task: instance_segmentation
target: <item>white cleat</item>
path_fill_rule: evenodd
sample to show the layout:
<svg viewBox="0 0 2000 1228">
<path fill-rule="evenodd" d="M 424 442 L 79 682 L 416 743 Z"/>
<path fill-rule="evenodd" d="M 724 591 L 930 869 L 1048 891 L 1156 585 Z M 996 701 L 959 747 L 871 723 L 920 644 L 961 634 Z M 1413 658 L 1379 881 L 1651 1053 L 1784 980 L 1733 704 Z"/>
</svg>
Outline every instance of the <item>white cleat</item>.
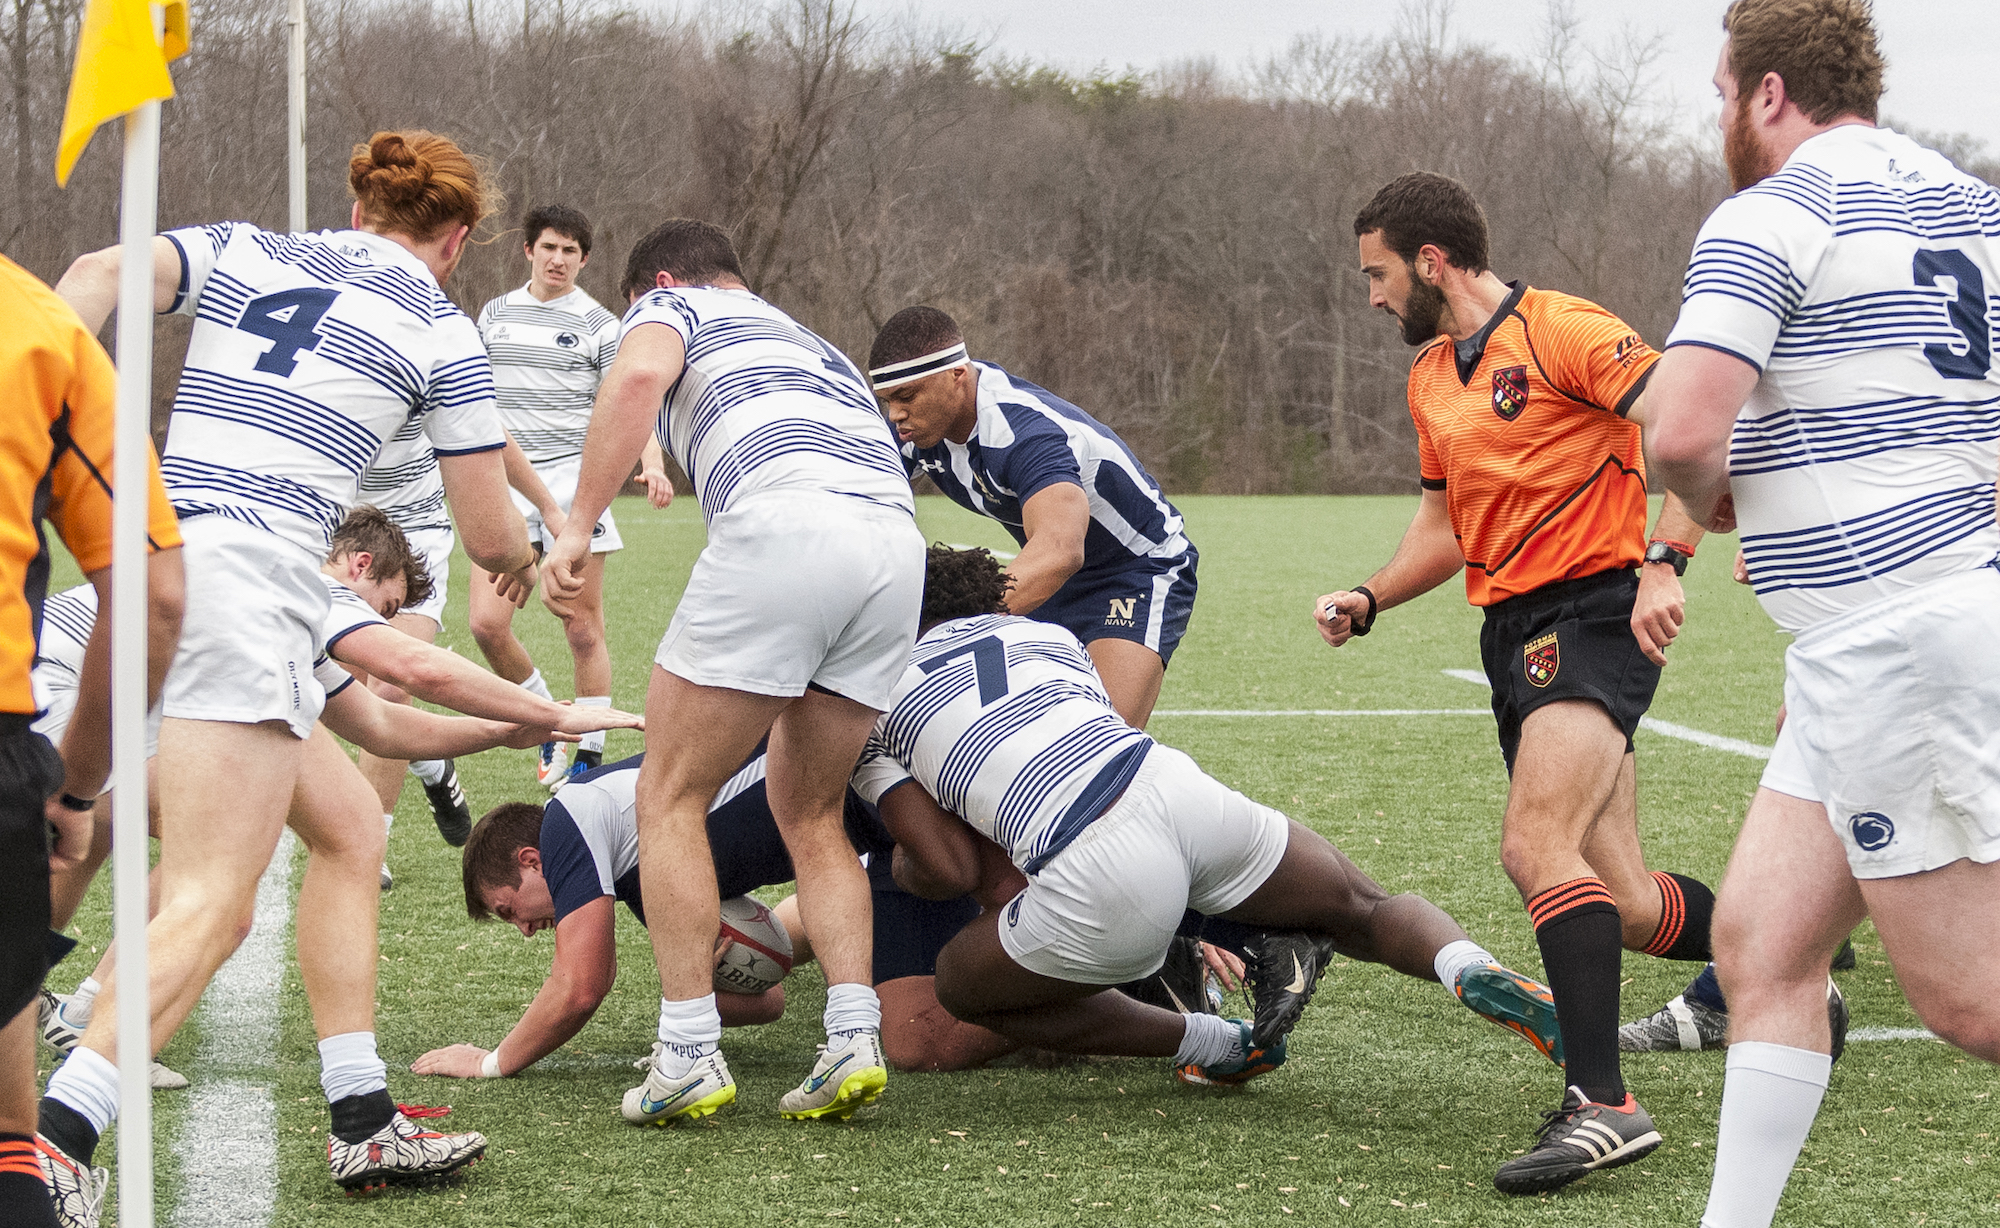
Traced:
<svg viewBox="0 0 2000 1228">
<path fill-rule="evenodd" d="M 109 1184 L 109 1172 L 103 1168 L 89 1168 L 75 1161 L 47 1138 L 37 1135 L 35 1140 L 43 1178 L 50 1192 L 57 1223 L 63 1228 L 98 1228 L 102 1206 Z"/>
<path fill-rule="evenodd" d="M 349 1143 L 329 1133 L 328 1156 L 333 1181 L 351 1194 L 381 1188 L 393 1183 L 423 1184 L 437 1181 L 477 1161 L 484 1153 L 488 1141 L 482 1133 L 470 1132 L 448 1135 L 424 1129 L 409 1120 L 399 1110 L 385 1126 L 361 1142 Z"/>
<path fill-rule="evenodd" d="M 550 742 L 542 744 L 537 769 L 537 782 L 552 793 L 566 783 L 569 775 L 569 744 Z"/>
<path fill-rule="evenodd" d="M 887 1069 L 881 1052 L 879 1032 L 871 1030 L 843 1034 L 847 1038 L 838 1046 L 820 1045 L 813 1072 L 801 1085 L 780 1099 L 780 1113 L 784 1118 L 794 1120 L 832 1119 L 847 1120 L 859 1109 L 874 1102 L 886 1087 Z"/>
<path fill-rule="evenodd" d="M 657 1061 L 662 1047 L 656 1044 L 653 1057 L 642 1062 L 648 1073 L 643 1082 L 625 1093 L 621 1108 L 623 1117 L 632 1124 L 666 1126 L 678 1120 L 695 1120 L 710 1115 L 735 1100 L 736 1085 L 719 1048 L 697 1059 L 684 1075 L 672 1079 L 660 1072 Z"/>
</svg>

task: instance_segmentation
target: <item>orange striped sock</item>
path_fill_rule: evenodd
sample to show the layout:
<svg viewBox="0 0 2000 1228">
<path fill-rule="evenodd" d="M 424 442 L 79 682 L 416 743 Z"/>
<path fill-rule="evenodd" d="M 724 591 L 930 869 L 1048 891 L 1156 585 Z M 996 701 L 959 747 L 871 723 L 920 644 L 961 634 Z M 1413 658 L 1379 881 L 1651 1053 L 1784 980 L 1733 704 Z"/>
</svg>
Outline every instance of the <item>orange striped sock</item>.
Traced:
<svg viewBox="0 0 2000 1228">
<path fill-rule="evenodd" d="M 1621 923 L 1615 900 L 1601 879 L 1591 875 L 1559 884 L 1535 895 L 1527 903 L 1558 1014 L 1569 1081 L 1595 1103 L 1621 1104 L 1627 1094 L 1622 1079 L 1617 1042 L 1620 968 L 1622 955 Z"/>
<path fill-rule="evenodd" d="M 1642 950 L 1646 954 L 1663 958 L 1706 961 L 1712 958 L 1709 934 L 1715 899 L 1711 890 L 1698 880 L 1667 872 L 1655 871 L 1651 874 L 1661 891 L 1662 905 L 1661 921 L 1654 936 Z"/>
</svg>

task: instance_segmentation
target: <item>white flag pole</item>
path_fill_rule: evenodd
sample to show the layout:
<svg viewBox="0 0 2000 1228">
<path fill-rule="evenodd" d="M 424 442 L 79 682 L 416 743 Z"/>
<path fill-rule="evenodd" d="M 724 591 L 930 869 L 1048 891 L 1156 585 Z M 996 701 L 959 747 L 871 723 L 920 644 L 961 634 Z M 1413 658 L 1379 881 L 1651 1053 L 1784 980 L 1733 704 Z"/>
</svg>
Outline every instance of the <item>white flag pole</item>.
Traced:
<svg viewBox="0 0 2000 1228">
<path fill-rule="evenodd" d="M 116 343 L 118 377 L 113 472 L 114 476 L 111 711 L 113 760 L 114 904 L 120 1114 L 118 1135 L 119 1221 L 123 1228 L 151 1228 L 154 1223 L 147 928 L 149 852 L 145 730 L 147 710 L 147 538 L 153 311 L 153 241 L 156 228 L 161 104 L 151 101 L 126 117 L 120 222 L 122 254 Z"/>
<path fill-rule="evenodd" d="M 288 111 L 289 231 L 300 234 L 307 229 L 306 96 L 306 14 L 304 0 L 289 0 L 289 100 Z"/>
</svg>

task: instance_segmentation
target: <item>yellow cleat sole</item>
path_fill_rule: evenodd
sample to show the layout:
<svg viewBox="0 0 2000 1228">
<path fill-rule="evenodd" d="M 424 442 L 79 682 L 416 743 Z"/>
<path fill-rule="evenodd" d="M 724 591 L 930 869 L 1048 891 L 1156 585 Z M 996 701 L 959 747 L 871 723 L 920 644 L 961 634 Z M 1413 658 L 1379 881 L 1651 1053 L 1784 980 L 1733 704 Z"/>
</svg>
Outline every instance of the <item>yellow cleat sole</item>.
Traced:
<svg viewBox="0 0 2000 1228">
<path fill-rule="evenodd" d="M 666 1128 L 682 1121 L 693 1121 L 712 1115 L 721 1108 L 733 1103 L 736 1097 L 736 1087 L 732 1084 L 667 1116 L 642 1124 L 657 1128 Z"/>
<path fill-rule="evenodd" d="M 788 1120 L 847 1120 L 858 1110 L 874 1102 L 886 1088 L 887 1070 L 878 1066 L 855 1071 L 843 1080 L 833 1100 L 824 1106 L 803 1110 L 781 1110 L 781 1116 Z"/>
</svg>

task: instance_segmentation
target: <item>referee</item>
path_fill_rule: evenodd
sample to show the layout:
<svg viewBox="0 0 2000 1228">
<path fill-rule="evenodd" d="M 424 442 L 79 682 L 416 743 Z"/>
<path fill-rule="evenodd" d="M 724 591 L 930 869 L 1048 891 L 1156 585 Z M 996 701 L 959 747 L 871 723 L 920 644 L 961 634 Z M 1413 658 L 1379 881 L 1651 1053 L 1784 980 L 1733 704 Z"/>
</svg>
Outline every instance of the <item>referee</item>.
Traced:
<svg viewBox="0 0 2000 1228">
<path fill-rule="evenodd" d="M 74 864 L 86 854 L 92 835 L 90 812 L 109 772 L 109 619 L 88 645 L 76 714 L 65 742 L 68 765 L 43 736 L 30 730 L 38 707 L 29 681 L 50 565 L 39 521 L 50 519 L 108 609 L 111 545 L 110 478 L 116 377 L 108 357 L 69 307 L 32 275 L 0 256 L 0 526 L 0 1022 L 0 1149 L 0 1223 L 38 1227 L 58 1224 L 49 1188 L 68 1198 L 101 1193 L 94 1177 L 38 1142 L 34 1003 L 48 965 L 49 868 Z M 156 551 L 149 563 L 149 699 L 157 698 L 180 625 L 182 578 L 177 525 L 153 460 L 148 474 L 150 542 Z"/>
<path fill-rule="evenodd" d="M 1378 615 L 1466 572 L 1467 598 L 1486 612 L 1480 645 L 1510 784 L 1500 859 L 1527 904 L 1557 1006 L 1571 1087 L 1535 1147 L 1501 1166 L 1494 1182 L 1503 1193 L 1528 1194 L 1564 1186 L 1594 1170 L 1628 1164 L 1658 1147 L 1661 1135 L 1622 1083 L 1617 1039 L 1621 946 L 1672 959 L 1707 960 L 1713 893 L 1693 878 L 1647 870 L 1638 841 L 1632 734 L 1649 705 L 1683 613 L 1682 573 L 1702 532 L 1670 495 L 1649 541 L 1640 427 L 1627 418 L 1659 356 L 1616 316 L 1585 300 L 1502 281 L 1488 267 L 1485 214 L 1464 186 L 1444 176 L 1414 172 L 1385 185 L 1353 222 L 1372 305 L 1390 312 L 1417 353 L 1407 396 L 1418 436 L 1423 501 L 1393 558 L 1362 585 L 1318 598 L 1314 610 L 1320 633 L 1335 648 L 1372 630 Z"/>
</svg>

